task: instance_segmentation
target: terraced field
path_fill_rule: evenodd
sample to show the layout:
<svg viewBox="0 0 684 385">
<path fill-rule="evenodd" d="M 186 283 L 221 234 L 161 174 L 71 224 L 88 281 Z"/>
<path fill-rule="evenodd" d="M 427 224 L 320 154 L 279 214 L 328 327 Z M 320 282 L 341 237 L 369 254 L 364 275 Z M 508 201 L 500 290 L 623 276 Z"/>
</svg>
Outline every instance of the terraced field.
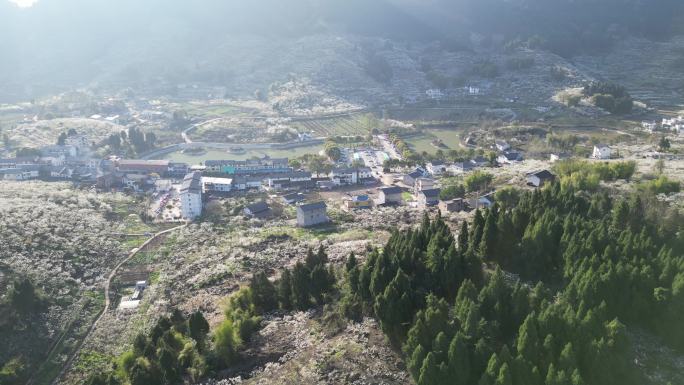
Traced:
<svg viewBox="0 0 684 385">
<path fill-rule="evenodd" d="M 367 135 L 372 128 L 376 128 L 380 125 L 378 120 L 372 113 L 353 113 L 355 114 L 341 115 L 321 118 L 305 119 L 293 121 L 292 126 L 300 131 L 311 132 L 314 137 L 346 136 Z"/>
</svg>

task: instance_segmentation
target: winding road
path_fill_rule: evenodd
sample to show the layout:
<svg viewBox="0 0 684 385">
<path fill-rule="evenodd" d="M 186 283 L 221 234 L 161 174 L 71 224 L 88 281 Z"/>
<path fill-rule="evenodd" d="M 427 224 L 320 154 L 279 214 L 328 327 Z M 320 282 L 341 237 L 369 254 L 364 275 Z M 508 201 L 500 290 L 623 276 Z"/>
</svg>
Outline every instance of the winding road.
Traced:
<svg viewBox="0 0 684 385">
<path fill-rule="evenodd" d="M 69 369 L 73 362 L 80 352 L 83 344 L 90 336 L 99 322 L 104 316 L 111 306 L 110 291 L 111 282 L 116 275 L 119 269 L 136 255 L 149 244 L 161 236 L 186 226 L 186 224 L 178 226 L 156 233 L 137 248 L 130 252 L 128 256 L 114 267 L 108 276 L 105 285 L 105 306 L 89 328 L 85 336 L 81 339 L 69 358 L 64 364 L 60 372 L 50 384 L 54 385 L 58 384 L 60 380 Z M 33 382 L 31 378 L 26 384 L 29 385 Z"/>
</svg>

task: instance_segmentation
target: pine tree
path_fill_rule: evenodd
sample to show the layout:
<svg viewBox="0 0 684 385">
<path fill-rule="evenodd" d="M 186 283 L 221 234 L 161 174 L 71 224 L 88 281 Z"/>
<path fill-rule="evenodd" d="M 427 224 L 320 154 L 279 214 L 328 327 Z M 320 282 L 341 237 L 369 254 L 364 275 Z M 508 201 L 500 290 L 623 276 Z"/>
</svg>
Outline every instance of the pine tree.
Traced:
<svg viewBox="0 0 684 385">
<path fill-rule="evenodd" d="M 496 353 L 493 353 L 490 358 L 487 365 L 486 369 L 479 380 L 478 385 L 494 385 L 497 378 L 498 378 L 499 372 L 501 365 L 501 363 Z"/>
<path fill-rule="evenodd" d="M 310 294 L 309 290 L 310 284 L 310 273 L 306 267 L 301 262 L 297 262 L 292 270 L 291 281 L 291 303 L 293 308 L 299 310 L 305 310 L 309 308 L 310 304 Z"/>
<path fill-rule="evenodd" d="M 350 291 L 353 293 L 357 293 L 358 291 L 360 271 L 353 251 L 349 256 L 346 262 L 345 267 L 346 276 Z"/>
<path fill-rule="evenodd" d="M 566 371 L 566 373 L 572 373 L 577 367 L 577 362 L 574 351 L 572 343 L 568 342 L 565 346 L 561 352 L 558 362 L 559 368 Z"/>
<path fill-rule="evenodd" d="M 475 252 L 479 250 L 481 241 L 483 236 L 485 221 L 480 210 L 476 209 L 470 236 L 469 234 L 470 245 L 469 243 L 469 249 Z"/>
<path fill-rule="evenodd" d="M 409 356 L 408 364 L 407 365 L 409 372 L 417 383 L 420 376 L 420 372 L 424 361 L 427 354 L 424 349 L 422 345 L 418 345 L 414 350 Z"/>
<path fill-rule="evenodd" d="M 203 346 L 203 343 L 209 331 L 209 325 L 207 321 L 203 315 L 200 311 L 196 311 L 190 315 L 187 321 L 189 335 L 197 342 L 199 346 Z"/>
<path fill-rule="evenodd" d="M 260 273 L 254 274 L 250 282 L 250 286 L 252 294 L 252 299 L 258 313 L 262 313 L 270 311 L 277 307 L 277 296 L 275 286 L 270 281 L 264 272 L 258 272 Z"/>
<path fill-rule="evenodd" d="M 282 274 L 278 282 L 278 287 L 277 294 L 280 308 L 284 310 L 288 310 L 292 309 L 292 303 L 291 299 L 292 295 L 291 276 L 289 269 L 285 269 Z"/>
<path fill-rule="evenodd" d="M 496 385 L 513 385 L 512 376 L 508 363 L 503 363 L 499 371 L 497 378 L 495 382 Z"/>
<path fill-rule="evenodd" d="M 482 258 L 485 259 L 496 260 L 496 245 L 498 241 L 497 237 L 496 216 L 492 213 L 495 212 L 490 210 L 485 221 L 481 242 L 479 246 L 479 252 Z"/>
<path fill-rule="evenodd" d="M 383 294 L 379 295 L 376 299 L 374 308 L 376 316 L 379 318 L 381 327 L 385 333 L 393 343 L 397 344 L 405 337 L 407 329 L 412 317 L 413 307 L 410 297 L 411 293 L 411 289 L 408 277 L 402 270 L 398 270 L 396 275 L 387 287 Z"/>
<path fill-rule="evenodd" d="M 329 291 L 330 282 L 331 282 L 326 269 L 322 265 L 318 265 L 313 268 L 310 274 L 310 282 L 311 294 L 314 298 L 317 303 L 321 305 L 323 298 L 323 294 Z"/>
<path fill-rule="evenodd" d="M 470 365 L 470 354 L 465 336 L 459 331 L 452 340 L 449 346 L 448 353 L 448 364 L 449 374 L 453 385 L 467 385 L 469 382 L 471 370 Z"/>
<path fill-rule="evenodd" d="M 540 351 L 539 339 L 537 329 L 535 317 L 535 312 L 531 312 L 520 327 L 517 342 L 517 352 L 528 361 L 534 363 L 536 363 L 539 357 Z"/>
<path fill-rule="evenodd" d="M 443 379 L 440 372 L 439 364 L 437 361 L 436 355 L 432 352 L 429 352 L 426 357 L 421 368 L 420 373 L 419 379 L 417 383 L 419 385 L 438 385 L 442 384 Z"/>
<path fill-rule="evenodd" d="M 469 233 L 467 221 L 463 221 L 461 227 L 458 237 L 458 248 L 461 253 L 463 253 L 467 250 L 469 242 L 468 237 Z"/>
<path fill-rule="evenodd" d="M 449 339 L 444 331 L 440 331 L 435 338 L 432 344 L 432 351 L 436 356 L 437 361 L 442 362 L 447 360 L 448 354 L 448 350 L 450 342 Z"/>
</svg>

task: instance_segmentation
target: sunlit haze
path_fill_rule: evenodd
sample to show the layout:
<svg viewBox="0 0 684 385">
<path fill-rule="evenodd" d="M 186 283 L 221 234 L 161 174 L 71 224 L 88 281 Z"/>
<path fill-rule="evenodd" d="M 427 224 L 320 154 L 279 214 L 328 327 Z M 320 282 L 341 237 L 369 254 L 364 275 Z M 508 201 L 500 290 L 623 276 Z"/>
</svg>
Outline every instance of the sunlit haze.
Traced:
<svg viewBox="0 0 684 385">
<path fill-rule="evenodd" d="M 11 2 L 15 4 L 20 7 L 27 8 L 25 7 L 30 7 L 35 4 L 38 0 L 8 0 Z"/>
<path fill-rule="evenodd" d="M 684 0 L 0 0 L 0 385 L 228 385 L 233 384 L 448 385 L 684 385 L 684 4 Z"/>
</svg>

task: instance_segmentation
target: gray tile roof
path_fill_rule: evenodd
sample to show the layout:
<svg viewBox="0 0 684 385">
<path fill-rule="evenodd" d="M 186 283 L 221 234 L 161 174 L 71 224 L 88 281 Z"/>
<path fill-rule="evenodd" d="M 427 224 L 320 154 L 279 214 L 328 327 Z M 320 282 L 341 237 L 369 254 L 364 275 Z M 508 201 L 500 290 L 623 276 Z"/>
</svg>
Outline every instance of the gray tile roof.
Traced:
<svg viewBox="0 0 684 385">
<path fill-rule="evenodd" d="M 402 192 L 402 189 L 399 187 L 395 186 L 391 186 L 391 187 L 382 188 L 378 189 L 383 192 L 385 194 L 397 194 Z"/>
<path fill-rule="evenodd" d="M 327 207 L 325 203 L 326 202 L 321 201 L 317 202 L 305 204 L 298 206 L 298 209 L 302 210 L 304 212 L 312 211 L 320 209 L 326 209 Z"/>
<path fill-rule="evenodd" d="M 196 171 L 191 173 L 190 173 L 185 176 L 181 187 L 181 193 L 185 192 L 192 193 L 201 193 L 201 173 Z"/>
</svg>

